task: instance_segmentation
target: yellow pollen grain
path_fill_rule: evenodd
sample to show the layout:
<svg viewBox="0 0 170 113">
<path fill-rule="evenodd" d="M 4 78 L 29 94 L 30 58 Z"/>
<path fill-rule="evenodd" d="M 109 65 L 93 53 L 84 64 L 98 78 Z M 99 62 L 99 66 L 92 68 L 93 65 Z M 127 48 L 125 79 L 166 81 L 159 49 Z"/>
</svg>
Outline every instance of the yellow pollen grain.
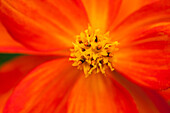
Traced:
<svg viewBox="0 0 170 113">
<path fill-rule="evenodd" d="M 114 69 L 113 65 L 114 57 L 114 52 L 118 50 L 119 49 L 115 47 L 119 44 L 117 41 L 113 42 L 112 43 L 109 39 L 109 32 L 102 34 L 99 29 L 97 29 L 93 30 L 91 26 L 88 26 L 88 29 L 76 36 L 76 40 L 74 44 L 73 42 L 74 48 L 70 50 L 71 52 L 69 60 L 75 62 L 71 65 L 73 66 L 77 66 L 77 68 L 84 71 L 85 75 L 85 77 L 88 77 L 90 74 L 95 73 L 100 73 L 105 74 L 106 69 L 109 68 L 112 72 Z"/>
</svg>

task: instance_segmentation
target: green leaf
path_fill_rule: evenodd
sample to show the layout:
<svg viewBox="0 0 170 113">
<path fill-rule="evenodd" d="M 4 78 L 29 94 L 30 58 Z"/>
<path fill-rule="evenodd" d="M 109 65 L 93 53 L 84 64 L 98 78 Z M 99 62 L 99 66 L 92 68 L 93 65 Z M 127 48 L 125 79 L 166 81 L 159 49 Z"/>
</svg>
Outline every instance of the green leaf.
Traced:
<svg viewBox="0 0 170 113">
<path fill-rule="evenodd" d="M 5 62 L 9 60 L 14 58 L 15 57 L 20 55 L 18 54 L 0 54 L 0 65 L 1 65 Z"/>
</svg>

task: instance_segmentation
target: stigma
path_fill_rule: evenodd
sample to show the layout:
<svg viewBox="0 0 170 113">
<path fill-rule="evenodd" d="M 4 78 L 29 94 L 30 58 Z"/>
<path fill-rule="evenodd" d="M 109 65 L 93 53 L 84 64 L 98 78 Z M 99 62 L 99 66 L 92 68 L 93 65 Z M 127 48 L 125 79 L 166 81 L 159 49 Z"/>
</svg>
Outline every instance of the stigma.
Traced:
<svg viewBox="0 0 170 113">
<path fill-rule="evenodd" d="M 116 42 L 118 41 L 112 42 L 109 37 L 109 32 L 105 33 L 106 34 L 101 33 L 100 29 L 92 29 L 92 27 L 88 25 L 88 29 L 80 33 L 80 35 L 78 35 L 77 34 L 75 43 L 73 43 L 74 47 L 70 50 L 71 52 L 69 60 L 74 62 L 73 63 L 72 66 L 77 66 L 77 68 L 84 71 L 85 75 L 85 77 L 88 77 L 90 74 L 95 73 L 93 74 L 100 73 L 101 73 L 105 75 L 106 69 L 110 69 L 112 72 L 114 69 L 114 53 L 118 50 L 117 45 L 120 43 Z"/>
</svg>

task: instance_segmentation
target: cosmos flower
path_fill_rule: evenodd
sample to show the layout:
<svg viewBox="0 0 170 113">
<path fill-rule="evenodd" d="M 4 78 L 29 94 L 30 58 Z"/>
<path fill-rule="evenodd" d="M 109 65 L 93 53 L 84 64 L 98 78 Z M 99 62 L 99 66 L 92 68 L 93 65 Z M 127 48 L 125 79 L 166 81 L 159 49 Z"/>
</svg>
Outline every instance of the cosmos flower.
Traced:
<svg viewBox="0 0 170 113">
<path fill-rule="evenodd" d="M 169 109 L 167 103 L 159 94 L 163 95 L 169 101 L 170 71 L 169 59 L 170 53 L 170 0 L 0 0 L 0 17 L 1 21 L 0 28 L 0 53 L 16 53 L 25 54 L 14 59 L 4 64 L 0 70 L 0 100 L 4 113 L 160 113 L 168 113 Z"/>
</svg>

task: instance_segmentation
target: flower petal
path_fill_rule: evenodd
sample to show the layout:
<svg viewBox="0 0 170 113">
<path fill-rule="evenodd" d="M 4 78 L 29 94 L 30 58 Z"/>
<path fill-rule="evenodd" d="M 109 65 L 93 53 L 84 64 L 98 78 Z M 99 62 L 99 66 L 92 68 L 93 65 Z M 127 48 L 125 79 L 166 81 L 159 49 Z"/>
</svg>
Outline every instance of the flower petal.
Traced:
<svg viewBox="0 0 170 113">
<path fill-rule="evenodd" d="M 170 104 L 170 88 L 163 90 L 159 91 L 159 92 L 168 103 Z"/>
<path fill-rule="evenodd" d="M 81 3 L 79 0 L 73 1 L 74 0 L 66 1 L 58 1 L 44 0 L 46 1 L 38 0 L 31 0 L 27 1 L 19 0 L 18 1 L 12 0 L 1 0 L 1 7 L 0 16 L 3 23 L 13 38 L 28 47 L 39 50 L 56 50 L 69 47 L 72 46 L 72 41 L 74 41 L 74 36 L 78 34 L 86 25 L 87 27 L 87 18 L 85 12 Z"/>
<path fill-rule="evenodd" d="M 135 103 L 134 103 L 132 98 L 126 90 L 115 81 L 113 82 L 108 78 L 102 75 L 91 75 L 87 78 L 85 78 L 82 74 L 81 77 L 74 86 L 68 101 L 68 113 L 122 113 L 120 112 L 127 113 L 138 113 Z"/>
<path fill-rule="evenodd" d="M 87 14 L 89 18 L 90 24 L 91 24 L 93 28 L 102 29 L 100 30 L 105 31 L 107 27 L 115 18 L 115 17 L 117 14 L 119 10 L 119 8 L 121 4 L 121 0 L 82 0 L 82 1 L 87 12 Z"/>
<path fill-rule="evenodd" d="M 0 106 L 1 104 L 0 109 L 0 113 L 3 113 L 3 110 L 6 103 L 12 92 L 11 90 L 5 93 L 1 94 L 0 95 Z"/>
<path fill-rule="evenodd" d="M 117 14 L 115 18 L 114 16 L 114 21 L 112 21 L 112 25 L 110 26 L 111 28 L 109 29 L 113 28 L 127 17 L 131 14 L 139 9 L 144 6 L 155 2 L 159 0 L 119 0 L 122 1 L 121 4 L 121 6 L 120 6 L 118 14 Z M 117 7 L 119 7 L 118 5 Z"/>
<path fill-rule="evenodd" d="M 29 113 L 38 113 L 43 112 L 54 113 L 65 113 L 66 109 L 66 102 L 68 94 L 68 93 L 76 80 L 78 76 L 79 71 L 75 68 L 71 66 L 71 65 L 68 61 L 68 59 L 57 59 L 52 61 L 45 63 L 38 67 L 34 70 L 22 81 L 20 83 L 16 88 L 7 103 L 5 108 L 4 113 L 16 113 L 20 112 Z"/>
<path fill-rule="evenodd" d="M 167 0 L 160 0 L 162 1 L 151 3 L 153 4 L 147 5 L 145 6 L 136 11 L 130 15 L 115 27 L 112 27 L 115 29 L 110 29 L 110 34 L 112 39 L 115 40 L 121 41 L 121 43 L 126 43 L 125 41 L 134 39 L 135 38 L 139 38 L 131 35 L 142 30 L 145 30 L 149 28 L 150 26 L 157 25 L 165 23 L 169 23 L 170 17 L 170 1 L 164 2 Z"/>
<path fill-rule="evenodd" d="M 15 87 L 25 76 L 28 72 L 32 70 L 32 68 L 33 68 L 42 63 L 48 60 L 53 59 L 53 57 L 41 57 L 41 58 L 38 56 L 19 56 L 7 62 L 1 66 L 0 71 L 0 106 L 0 113 L 1 113 L 4 107 L 6 102 L 10 96 L 12 92 Z"/>
<path fill-rule="evenodd" d="M 166 29 L 162 29 L 162 27 L 157 27 L 153 29 L 138 36 L 138 41 L 134 41 L 134 43 L 130 43 L 128 47 L 124 48 L 120 48 L 120 51 L 115 54 L 115 59 L 116 57 L 117 62 L 115 62 L 115 68 L 120 72 L 134 81 L 142 85 L 148 86 L 148 87 L 156 89 L 162 89 L 170 87 L 170 60 L 170 33 L 170 27 L 169 25 L 167 30 L 165 26 L 163 27 Z M 142 36 L 142 37 L 139 36 L 143 35 Z"/>
<path fill-rule="evenodd" d="M 143 88 L 149 97 L 155 104 L 155 105 L 160 111 L 160 113 L 169 113 L 170 109 L 170 107 L 166 101 L 155 91 L 147 88 Z M 165 108 L 167 109 L 164 109 Z"/>
<path fill-rule="evenodd" d="M 166 102 L 159 96 L 154 93 L 155 92 L 149 89 L 146 90 L 145 88 L 138 86 L 138 85 L 131 82 L 124 77 L 119 73 L 115 72 L 111 72 L 109 77 L 111 77 L 111 79 L 118 81 L 118 82 L 123 85 L 122 86 L 128 90 L 136 104 L 137 108 L 139 112 L 140 113 L 169 113 L 169 108 Z"/>
<path fill-rule="evenodd" d="M 42 57 L 38 56 L 20 56 L 18 57 L 17 57 L 3 64 L 0 69 L 0 94 L 4 93 L 15 87 L 25 76 L 25 75 L 35 67 L 40 64 L 46 61 L 51 60 L 57 57 L 46 57 L 40 56 Z"/>
<path fill-rule="evenodd" d="M 64 51 L 64 49 L 60 51 L 36 51 L 26 47 L 22 45 L 18 42 L 13 39 L 9 34 L 4 27 L 0 21 L 0 53 L 16 53 L 14 54 L 19 53 L 24 54 L 39 55 L 55 55 L 66 56 L 70 56 L 69 51 L 69 49 L 65 49 Z"/>
<path fill-rule="evenodd" d="M 29 53 L 32 51 L 28 49 L 19 43 L 12 39 L 2 24 L 1 22 L 0 25 L 0 52 L 5 53 Z"/>
<path fill-rule="evenodd" d="M 142 85 L 144 85 L 154 89 L 165 89 L 169 87 L 170 87 L 170 70 L 170 59 L 170 23 L 170 1 L 165 4 L 161 4 L 161 2 L 158 2 L 151 5 L 144 7 L 140 10 L 130 16 L 122 25 L 123 26 L 128 29 L 122 29 L 122 32 L 118 34 L 117 35 L 115 39 L 116 40 L 120 42 L 119 50 L 115 55 L 117 62 L 115 62 L 115 68 L 129 78 L 138 83 Z M 115 35 L 117 31 L 121 32 L 121 26 L 120 28 L 119 26 L 115 32 Z M 129 24 L 130 25 L 129 28 L 127 28 Z"/>
</svg>

